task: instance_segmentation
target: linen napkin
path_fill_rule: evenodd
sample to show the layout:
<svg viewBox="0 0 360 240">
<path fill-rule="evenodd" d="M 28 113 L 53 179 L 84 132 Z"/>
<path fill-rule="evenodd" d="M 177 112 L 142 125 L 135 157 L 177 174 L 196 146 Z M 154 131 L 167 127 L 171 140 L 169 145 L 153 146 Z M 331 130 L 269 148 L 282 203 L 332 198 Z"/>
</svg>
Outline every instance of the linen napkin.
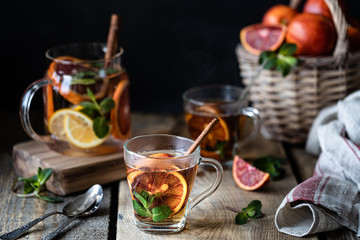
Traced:
<svg viewBox="0 0 360 240">
<path fill-rule="evenodd" d="M 291 190 L 284 199 L 277 210 L 275 217 L 275 223 L 278 230 L 285 233 L 295 236 L 300 237 L 316 233 L 334 230 L 343 226 L 348 228 L 357 233 L 360 238 L 360 222 L 359 218 L 360 214 L 360 91 L 357 91 L 335 105 L 322 110 L 315 120 L 311 130 L 307 141 L 306 150 L 313 154 L 321 153 L 315 166 L 314 175 Z"/>
</svg>

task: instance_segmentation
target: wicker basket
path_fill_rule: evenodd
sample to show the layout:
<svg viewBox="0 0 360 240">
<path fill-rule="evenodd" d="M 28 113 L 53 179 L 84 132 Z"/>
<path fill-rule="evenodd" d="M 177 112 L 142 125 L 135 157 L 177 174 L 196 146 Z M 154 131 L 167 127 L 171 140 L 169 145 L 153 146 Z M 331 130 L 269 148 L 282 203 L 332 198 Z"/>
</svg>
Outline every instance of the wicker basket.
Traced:
<svg viewBox="0 0 360 240">
<path fill-rule="evenodd" d="M 356 90 L 360 89 L 360 52 L 349 53 L 348 49 L 347 30 L 347 24 L 337 2 L 333 0 L 325 0 L 333 16 L 333 18 L 338 35 L 337 43 L 332 56 L 316 57 L 299 57 L 300 63 L 291 73 L 284 78 L 279 72 L 270 70 L 263 70 L 259 78 L 250 89 L 250 99 L 254 107 L 259 110 L 264 123 L 265 131 L 269 134 L 272 139 L 292 143 L 305 143 L 307 135 L 316 116 L 321 109 L 336 102 Z M 258 57 L 248 52 L 239 44 L 236 49 L 236 53 L 240 69 L 240 74 L 245 84 L 249 83 L 251 78 L 255 75 L 259 66 L 258 61 Z M 300 1 L 290 1 L 291 6 L 296 8 Z"/>
</svg>

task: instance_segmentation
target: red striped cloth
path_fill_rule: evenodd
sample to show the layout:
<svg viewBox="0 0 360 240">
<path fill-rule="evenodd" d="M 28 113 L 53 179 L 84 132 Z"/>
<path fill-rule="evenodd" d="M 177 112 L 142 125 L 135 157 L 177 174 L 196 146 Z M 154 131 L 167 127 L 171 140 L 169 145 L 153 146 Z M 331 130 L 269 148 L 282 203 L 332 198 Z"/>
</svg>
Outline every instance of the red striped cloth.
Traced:
<svg viewBox="0 0 360 240">
<path fill-rule="evenodd" d="M 333 230 L 344 226 L 355 232 L 360 236 L 359 224 L 360 208 L 360 92 L 356 92 L 344 100 L 338 102 L 336 107 L 337 115 L 332 120 L 325 114 L 318 115 L 328 120 L 327 124 L 320 120 L 314 122 L 323 123 L 313 127 L 312 131 L 317 134 L 316 138 L 321 149 L 321 153 L 318 160 L 314 171 L 314 175 L 291 190 L 281 203 L 275 215 L 275 223 L 278 230 L 291 235 L 300 237 L 315 233 Z M 330 115 L 334 111 L 327 111 Z M 314 138 L 309 140 L 314 142 Z"/>
</svg>

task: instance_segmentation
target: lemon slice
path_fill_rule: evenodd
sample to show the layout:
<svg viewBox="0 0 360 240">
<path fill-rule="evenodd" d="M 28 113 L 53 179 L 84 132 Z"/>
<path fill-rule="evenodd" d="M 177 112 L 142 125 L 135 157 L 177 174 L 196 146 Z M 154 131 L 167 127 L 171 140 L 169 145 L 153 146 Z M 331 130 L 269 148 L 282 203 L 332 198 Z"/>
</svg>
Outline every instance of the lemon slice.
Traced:
<svg viewBox="0 0 360 240">
<path fill-rule="evenodd" d="M 78 147 L 86 149 L 98 146 L 102 144 L 106 140 L 109 135 L 101 139 L 96 136 L 92 128 L 93 124 L 93 120 L 86 115 L 76 110 L 68 109 L 65 116 L 64 121 L 64 128 L 66 136 L 69 142 Z"/>
<path fill-rule="evenodd" d="M 67 138 L 65 133 L 64 124 L 64 120 L 66 115 L 69 110 L 70 109 L 62 109 L 58 110 L 51 115 L 49 122 L 49 132 L 53 135 L 58 139 L 60 140 L 67 141 Z"/>
</svg>

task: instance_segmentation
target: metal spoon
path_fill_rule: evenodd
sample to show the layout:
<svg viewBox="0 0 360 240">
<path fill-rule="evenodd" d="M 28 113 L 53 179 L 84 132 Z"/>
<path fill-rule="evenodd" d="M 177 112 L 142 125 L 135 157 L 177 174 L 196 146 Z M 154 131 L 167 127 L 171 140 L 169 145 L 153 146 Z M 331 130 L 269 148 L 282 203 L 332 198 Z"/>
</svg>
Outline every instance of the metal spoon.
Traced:
<svg viewBox="0 0 360 240">
<path fill-rule="evenodd" d="M 102 186 L 99 186 L 95 201 L 91 207 L 86 211 L 69 219 L 61 226 L 53 232 L 48 235 L 44 238 L 41 240 L 50 240 L 57 236 L 64 228 L 78 217 L 87 216 L 95 212 L 99 207 L 102 201 L 103 197 L 103 191 L 101 187 Z"/>
<path fill-rule="evenodd" d="M 99 189 L 101 189 L 101 198 L 102 196 L 102 189 L 100 185 L 97 184 L 93 186 L 85 193 L 76 197 L 64 206 L 61 212 L 57 211 L 48 213 L 36 219 L 21 227 L 10 232 L 0 236 L 0 239 L 5 240 L 10 240 L 18 238 L 26 232 L 32 227 L 41 221 L 50 216 L 56 214 L 61 214 L 69 217 L 76 216 L 84 212 L 89 209 L 97 199 L 99 193 Z"/>
</svg>

